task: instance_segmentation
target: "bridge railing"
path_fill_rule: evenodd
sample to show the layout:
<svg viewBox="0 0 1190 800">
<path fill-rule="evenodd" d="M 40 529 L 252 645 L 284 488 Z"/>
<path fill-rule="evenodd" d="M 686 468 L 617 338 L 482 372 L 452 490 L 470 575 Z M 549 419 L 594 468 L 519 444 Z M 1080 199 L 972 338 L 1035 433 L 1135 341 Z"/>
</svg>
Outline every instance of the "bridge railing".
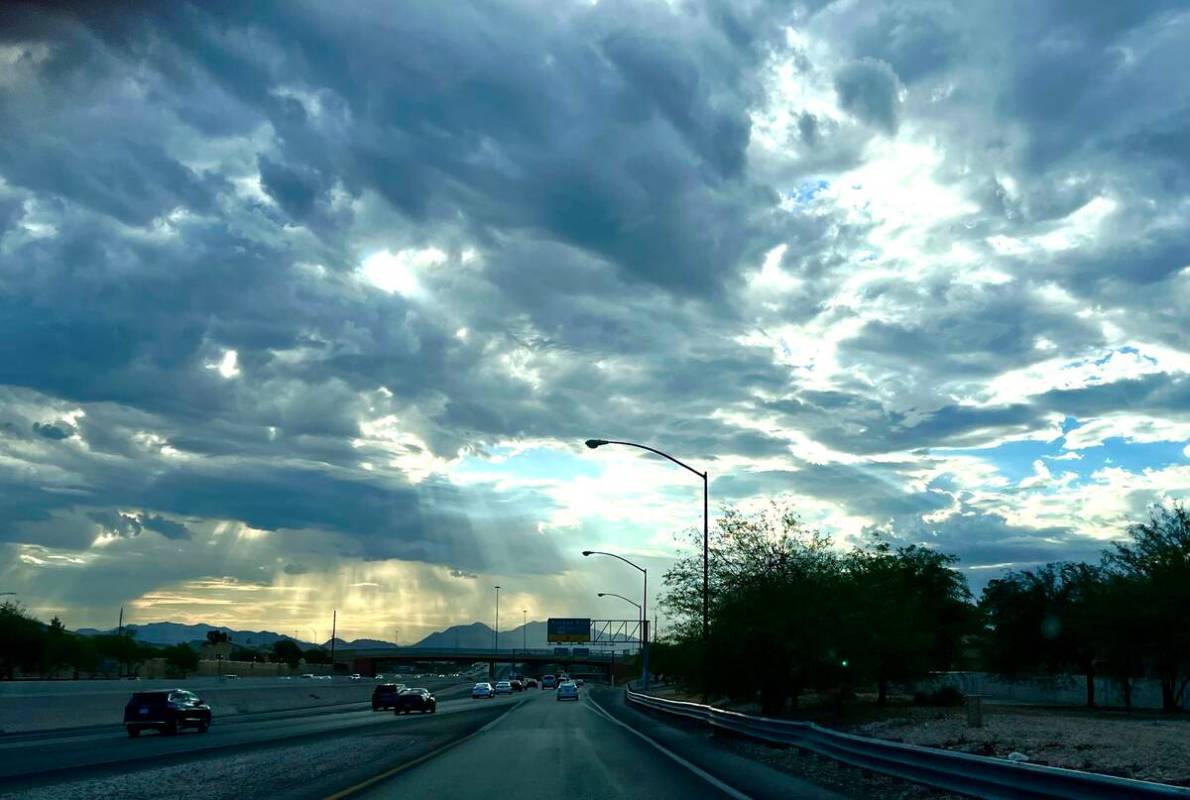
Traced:
<svg viewBox="0 0 1190 800">
<path fill-rule="evenodd" d="M 626 689 L 629 703 L 660 713 L 689 719 L 714 728 L 768 742 L 793 746 L 868 771 L 885 774 L 947 791 L 957 792 L 991 800 L 1019 800 L 1023 798 L 1056 798 L 1060 800 L 1106 800 L 1158 798 L 1188 800 L 1190 789 L 1155 783 L 918 746 L 844 733 L 806 722 L 773 719 L 728 711 L 697 703 L 668 700 Z"/>
</svg>

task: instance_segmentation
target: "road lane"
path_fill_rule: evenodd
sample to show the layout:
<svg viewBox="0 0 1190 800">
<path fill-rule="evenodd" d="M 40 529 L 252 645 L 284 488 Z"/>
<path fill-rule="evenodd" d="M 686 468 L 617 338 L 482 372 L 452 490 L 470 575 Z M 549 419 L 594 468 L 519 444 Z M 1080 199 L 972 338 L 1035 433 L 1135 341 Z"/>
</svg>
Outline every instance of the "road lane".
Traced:
<svg viewBox="0 0 1190 800">
<path fill-rule="evenodd" d="M 395 715 L 391 712 L 372 712 L 370 706 L 354 710 L 335 709 L 331 711 L 315 709 L 296 717 L 291 714 L 249 719 L 234 717 L 222 723 L 217 717 L 209 732 L 203 734 L 187 729 L 175 736 L 147 733 L 136 739 L 128 738 L 121 727 L 93 732 L 79 732 L 58 737 L 12 738 L 0 742 L 0 780 L 49 774 L 66 770 L 76 774 L 90 769 L 172 758 L 183 758 L 216 750 L 258 746 L 292 739 L 358 731 L 380 726 L 401 725 L 413 720 L 466 712 L 481 705 L 506 705 L 515 703 L 520 696 L 502 697 L 487 701 L 475 701 L 459 695 L 470 692 L 468 686 L 437 691 L 440 700 L 437 715 Z"/>
<path fill-rule="evenodd" d="M 482 797 L 561 798 L 568 800 L 597 800 L 646 797 L 664 800 L 741 797 L 721 789 L 647 745 L 588 705 L 586 698 L 576 702 L 555 702 L 554 692 L 531 692 L 527 701 L 492 726 L 442 754 L 358 795 L 370 799 L 429 797 L 444 800 Z"/>
</svg>

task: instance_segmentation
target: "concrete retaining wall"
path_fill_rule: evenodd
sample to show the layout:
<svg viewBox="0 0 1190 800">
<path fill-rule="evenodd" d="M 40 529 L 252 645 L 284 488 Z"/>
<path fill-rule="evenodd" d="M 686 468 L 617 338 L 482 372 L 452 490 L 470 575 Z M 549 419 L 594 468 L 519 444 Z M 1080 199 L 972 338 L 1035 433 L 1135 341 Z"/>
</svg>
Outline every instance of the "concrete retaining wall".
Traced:
<svg viewBox="0 0 1190 800">
<path fill-rule="evenodd" d="M 1048 705 L 1084 705 L 1086 698 L 1085 677 L 1080 675 L 1040 676 L 1014 681 L 1003 680 L 992 674 L 975 672 L 936 673 L 930 680 L 920 682 L 915 688 L 928 692 L 943 686 L 952 686 L 968 694 L 980 694 L 993 701 L 998 701 Z M 1160 682 L 1154 679 L 1134 679 L 1132 706 L 1139 709 L 1161 709 Z M 1102 707 L 1124 707 L 1123 695 L 1119 683 L 1106 678 L 1096 678 L 1096 703 Z"/>
</svg>

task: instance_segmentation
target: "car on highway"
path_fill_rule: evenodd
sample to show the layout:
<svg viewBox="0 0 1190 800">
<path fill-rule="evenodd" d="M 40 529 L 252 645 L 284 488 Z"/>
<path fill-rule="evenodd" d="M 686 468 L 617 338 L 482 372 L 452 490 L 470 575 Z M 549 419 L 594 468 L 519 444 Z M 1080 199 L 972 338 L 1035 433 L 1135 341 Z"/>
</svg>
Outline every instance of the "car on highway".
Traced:
<svg viewBox="0 0 1190 800">
<path fill-rule="evenodd" d="M 211 724 L 212 714 L 211 707 L 195 694 L 183 689 L 135 692 L 124 708 L 124 723 L 129 737 L 138 737 L 142 730 L 153 728 L 167 735 L 176 734 L 182 727 L 194 727 L 201 733 L 205 733 Z"/>
<path fill-rule="evenodd" d="M 533 678 L 528 678 L 525 683 L 525 688 L 537 688 L 538 684 L 537 680 Z"/>
<path fill-rule="evenodd" d="M 471 695 L 473 699 L 486 699 L 494 697 L 494 690 L 491 684 L 487 682 L 479 682 L 474 685 L 472 689 Z"/>
<path fill-rule="evenodd" d="M 404 684 L 394 683 L 384 683 L 376 686 L 372 694 L 371 703 L 373 712 L 383 709 L 394 708 L 396 704 L 398 695 L 407 688 Z"/>
<path fill-rule="evenodd" d="M 306 673 L 299 676 L 303 679 L 313 680 L 316 677 L 311 673 Z"/>
<path fill-rule="evenodd" d="M 353 673 L 348 676 L 348 679 L 355 681 L 361 680 L 361 675 L 358 673 Z"/>
<path fill-rule="evenodd" d="M 221 679 L 238 679 L 240 676 L 236 674 L 224 674 L 220 675 Z"/>
<path fill-rule="evenodd" d="M 510 681 L 498 681 L 494 687 L 494 694 L 511 694 L 513 691 Z"/>
<path fill-rule="evenodd" d="M 410 688 L 399 692 L 393 714 L 409 713 L 413 711 L 418 711 L 422 713 L 436 713 L 436 700 L 430 691 L 424 688 Z"/>
<path fill-rule="evenodd" d="M 543 689 L 555 688 L 556 684 L 556 679 L 554 675 L 544 675 L 541 681 L 541 688 Z"/>
<path fill-rule="evenodd" d="M 577 686 L 582 687 L 584 684 L 584 680 L 581 678 L 576 678 L 574 681 Z"/>
<path fill-rule="evenodd" d="M 573 700 L 577 701 L 579 698 L 579 693 L 578 686 L 572 681 L 564 681 L 557 686 L 556 693 L 556 700 L 560 701 L 565 700 Z"/>
<path fill-rule="evenodd" d="M 518 680 L 513 680 L 509 682 L 513 692 L 520 692 L 524 690 L 524 685 L 522 681 Z"/>
</svg>

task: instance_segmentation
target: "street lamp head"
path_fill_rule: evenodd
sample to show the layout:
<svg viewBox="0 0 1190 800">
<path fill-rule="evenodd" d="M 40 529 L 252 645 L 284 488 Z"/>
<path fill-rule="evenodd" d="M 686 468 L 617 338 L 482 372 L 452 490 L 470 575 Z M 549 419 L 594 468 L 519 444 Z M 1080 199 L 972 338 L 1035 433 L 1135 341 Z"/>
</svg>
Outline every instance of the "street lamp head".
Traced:
<svg viewBox="0 0 1190 800">
<path fill-rule="evenodd" d="M 601 446 L 610 443 L 606 440 L 598 439 L 589 439 L 585 441 L 586 446 L 591 449 L 595 449 Z"/>
<path fill-rule="evenodd" d="M 581 552 L 584 557 L 590 556 L 594 552 L 589 550 L 585 550 Z"/>
<path fill-rule="evenodd" d="M 599 592 L 601 593 L 597 593 L 597 596 L 602 598 L 603 597 L 607 596 L 607 593 L 605 593 Z"/>
</svg>

